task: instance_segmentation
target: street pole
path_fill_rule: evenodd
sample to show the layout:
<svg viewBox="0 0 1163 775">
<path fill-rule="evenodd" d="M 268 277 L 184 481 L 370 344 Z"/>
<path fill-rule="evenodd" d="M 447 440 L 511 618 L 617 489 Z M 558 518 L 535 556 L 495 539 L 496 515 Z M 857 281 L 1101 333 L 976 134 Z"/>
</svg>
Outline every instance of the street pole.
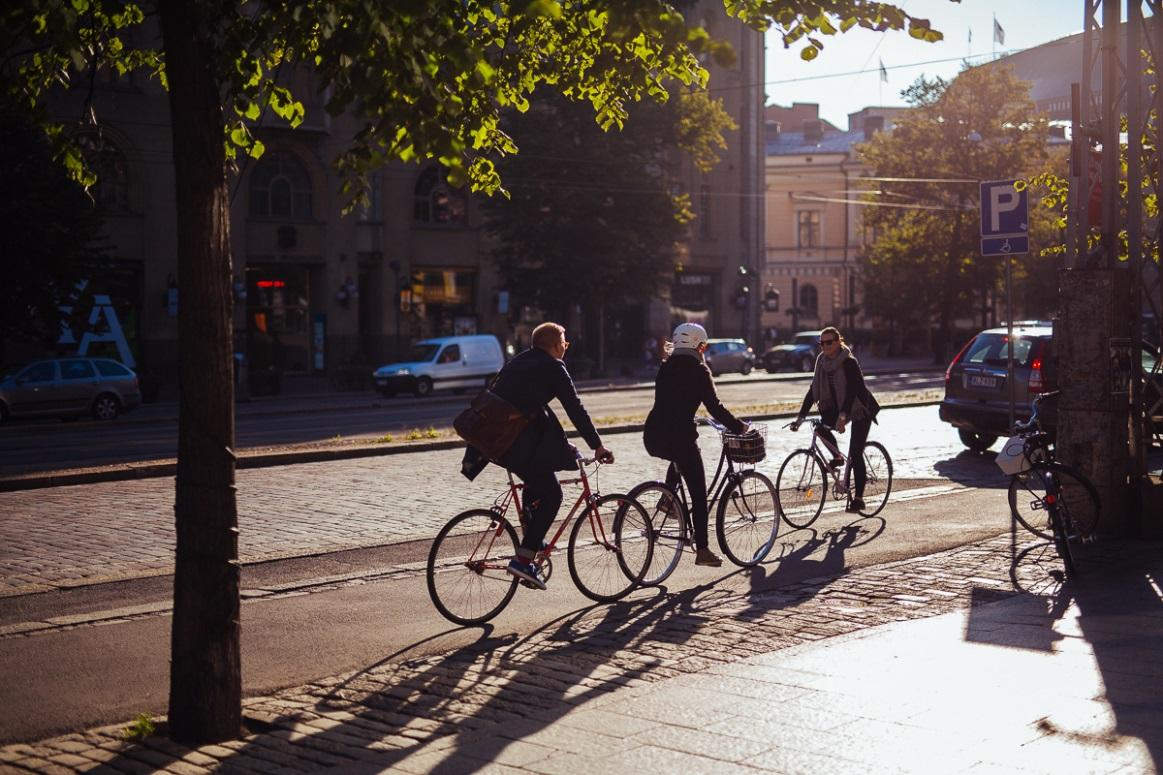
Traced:
<svg viewBox="0 0 1163 775">
<path fill-rule="evenodd" d="M 1013 316 L 1012 297 L 1012 256 L 1007 255 L 1005 276 L 1006 292 L 1007 327 L 1007 379 L 1009 399 L 1009 428 L 1013 429 L 1015 422 L 1016 388 L 1014 378 Z"/>
<path fill-rule="evenodd" d="M 400 271 L 401 267 L 398 261 L 392 260 L 389 265 L 394 274 L 395 288 L 395 297 L 393 302 L 395 319 L 395 345 L 392 360 L 400 358 L 401 341 L 400 337 L 401 313 L 400 307 L 401 303 L 402 288 L 400 281 Z"/>
</svg>

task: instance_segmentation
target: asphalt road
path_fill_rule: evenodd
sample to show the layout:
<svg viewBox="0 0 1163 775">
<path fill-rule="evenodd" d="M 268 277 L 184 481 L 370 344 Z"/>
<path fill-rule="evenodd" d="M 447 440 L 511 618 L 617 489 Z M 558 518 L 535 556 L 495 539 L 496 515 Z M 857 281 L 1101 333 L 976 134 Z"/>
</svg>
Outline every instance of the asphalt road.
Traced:
<svg viewBox="0 0 1163 775">
<path fill-rule="evenodd" d="M 239 404 L 236 414 L 236 447 L 241 450 L 337 440 L 400 438 L 413 429 L 447 428 L 468 398 L 454 395 L 417 399 L 409 397 L 386 399 L 368 392 L 290 397 Z M 12 422 L 0 428 L 0 475 L 174 458 L 177 451 L 177 403 L 146 405 L 112 422 L 43 420 L 34 422 Z M 717 381 L 721 399 L 744 415 L 767 413 L 799 403 L 807 389 L 808 377 L 784 374 L 777 378 L 754 373 L 748 377 L 724 376 Z M 586 390 L 582 397 L 594 420 L 620 424 L 643 420 L 653 401 L 653 385 L 647 383 L 606 390 Z M 913 395 L 927 391 L 930 398 L 943 384 L 941 373 L 931 371 L 868 377 L 869 384 L 883 402 L 895 395 Z"/>
</svg>

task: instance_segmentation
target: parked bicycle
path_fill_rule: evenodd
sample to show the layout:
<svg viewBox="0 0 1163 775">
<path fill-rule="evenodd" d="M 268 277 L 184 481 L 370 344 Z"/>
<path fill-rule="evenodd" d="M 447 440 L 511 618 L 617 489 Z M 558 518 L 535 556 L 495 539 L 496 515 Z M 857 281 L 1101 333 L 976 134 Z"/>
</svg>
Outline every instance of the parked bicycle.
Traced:
<svg viewBox="0 0 1163 775">
<path fill-rule="evenodd" d="M 1013 518 L 1035 536 L 1053 542 L 1069 577 L 1075 574 L 1071 544 L 1091 541 L 1101 515 L 1101 503 L 1096 488 L 1081 472 L 1056 460 L 1052 440 L 1042 427 L 1039 417 L 1040 404 L 1045 400 L 1059 395 L 1060 390 L 1036 395 L 1033 401 L 1030 420 L 1014 424 L 1015 433 L 995 459 L 1001 470 L 1011 476 L 1007 498 Z"/>
<path fill-rule="evenodd" d="M 784 461 L 777 476 L 776 489 L 780 514 L 789 525 L 796 528 L 808 528 L 822 512 L 830 488 L 834 499 L 844 500 L 846 509 L 851 506 L 854 492 L 850 482 L 851 468 L 847 457 L 820 432 L 833 430 L 817 418 L 807 418 L 812 428 L 812 440 L 809 447 L 795 450 Z M 856 512 L 868 518 L 877 515 L 887 502 L 892 486 L 892 461 L 885 447 L 877 441 L 867 441 L 863 453 L 866 472 L 866 479 L 863 497 L 864 506 Z"/>
<path fill-rule="evenodd" d="M 522 484 L 509 472 L 508 486 L 488 509 L 471 509 L 453 517 L 438 533 L 429 552 L 426 569 L 428 592 L 437 610 L 448 619 L 463 626 L 483 623 L 499 614 L 511 600 L 520 581 L 506 572 L 510 560 L 516 556 L 519 541 L 510 513 L 525 515 L 521 502 Z M 577 485 L 579 496 L 555 533 L 533 561 L 547 581 L 553 570 L 552 558 L 557 542 L 572 522 L 567 551 L 569 573 L 579 590 L 593 601 L 608 602 L 618 600 L 639 586 L 652 561 L 653 541 L 649 519 L 642 507 L 625 494 L 602 495 L 591 489 L 586 465 L 602 465 L 596 458 L 584 458 L 578 454 L 578 478 L 560 481 L 562 485 Z"/>
<path fill-rule="evenodd" d="M 722 446 L 718 466 L 708 488 L 708 513 L 715 513 L 717 539 L 724 554 L 734 563 L 742 567 L 754 566 L 765 558 L 775 543 L 779 524 L 773 484 L 766 476 L 750 467 L 765 459 L 766 425 L 752 425 L 750 433 L 732 434 L 719 422 L 708 419 L 703 422 L 721 433 Z M 641 581 L 644 586 L 658 585 L 667 579 L 677 567 L 684 549 L 694 545 L 691 505 L 682 478 L 678 477 L 676 488 L 672 489 L 662 481 L 645 481 L 630 490 L 629 496 L 647 510 L 654 542 L 652 563 Z"/>
</svg>

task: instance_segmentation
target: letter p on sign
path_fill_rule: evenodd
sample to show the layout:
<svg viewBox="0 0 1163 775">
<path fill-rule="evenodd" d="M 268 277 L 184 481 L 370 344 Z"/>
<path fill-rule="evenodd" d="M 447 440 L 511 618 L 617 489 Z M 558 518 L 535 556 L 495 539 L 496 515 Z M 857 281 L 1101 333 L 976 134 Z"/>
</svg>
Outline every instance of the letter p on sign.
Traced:
<svg viewBox="0 0 1163 775">
<path fill-rule="evenodd" d="M 990 204 L 989 208 L 990 218 L 990 232 L 999 233 L 1003 231 L 1001 227 L 1002 214 L 1017 210 L 1021 203 L 1019 193 L 1012 188 L 990 187 Z"/>
</svg>

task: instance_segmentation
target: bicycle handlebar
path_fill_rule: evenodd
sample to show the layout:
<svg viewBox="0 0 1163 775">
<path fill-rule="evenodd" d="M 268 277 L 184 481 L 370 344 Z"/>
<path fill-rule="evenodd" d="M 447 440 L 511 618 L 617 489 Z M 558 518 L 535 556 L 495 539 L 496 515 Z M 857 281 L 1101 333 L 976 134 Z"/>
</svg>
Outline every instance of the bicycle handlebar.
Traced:
<svg viewBox="0 0 1163 775">
<path fill-rule="evenodd" d="M 834 431 L 834 428 L 826 424 L 820 418 L 806 418 L 801 422 L 807 422 L 812 425 L 813 429 L 820 428 L 830 431 Z M 797 424 L 797 420 L 782 426 L 785 428 L 791 428 L 792 426 Z"/>
</svg>

